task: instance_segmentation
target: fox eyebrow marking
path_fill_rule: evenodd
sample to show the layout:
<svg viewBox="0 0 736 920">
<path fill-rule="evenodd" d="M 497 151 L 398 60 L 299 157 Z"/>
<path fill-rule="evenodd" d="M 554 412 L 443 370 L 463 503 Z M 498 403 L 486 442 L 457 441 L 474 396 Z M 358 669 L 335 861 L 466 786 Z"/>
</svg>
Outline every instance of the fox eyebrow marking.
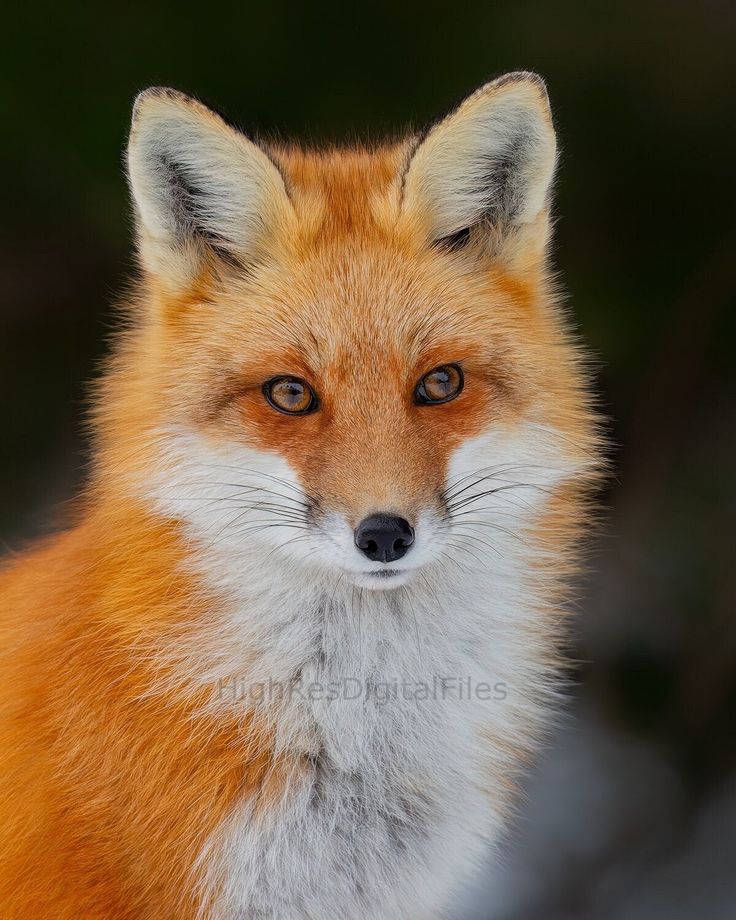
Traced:
<svg viewBox="0 0 736 920">
<path fill-rule="evenodd" d="M 295 325 L 284 322 L 283 327 L 287 331 L 289 340 L 295 351 L 303 360 L 305 364 L 313 370 L 323 363 L 322 345 L 310 325 L 300 321 Z M 314 354 L 310 355 L 305 347 L 305 338 L 309 341 L 313 347 Z"/>
<path fill-rule="evenodd" d="M 306 333 L 313 344 L 315 349 L 316 356 L 320 362 L 322 358 L 320 344 L 314 332 L 311 328 L 306 329 Z"/>
</svg>

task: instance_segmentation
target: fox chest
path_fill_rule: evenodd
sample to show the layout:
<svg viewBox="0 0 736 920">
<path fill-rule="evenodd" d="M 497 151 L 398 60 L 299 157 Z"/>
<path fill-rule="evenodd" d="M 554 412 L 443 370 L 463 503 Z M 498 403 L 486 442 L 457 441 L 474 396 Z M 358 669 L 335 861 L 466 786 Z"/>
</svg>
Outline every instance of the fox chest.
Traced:
<svg viewBox="0 0 736 920">
<path fill-rule="evenodd" d="M 318 749 L 301 757 L 279 800 L 268 806 L 251 801 L 244 803 L 220 839 L 218 879 L 220 898 L 217 917 L 257 920 L 320 920 L 336 915 L 358 920 L 386 920 L 398 917 L 428 920 L 436 915 L 463 871 L 482 853 L 493 816 L 469 763 L 458 756 L 465 746 L 457 725 L 447 724 L 444 739 L 439 738 L 437 721 L 408 710 L 381 713 L 366 713 L 361 732 L 346 714 L 334 716 L 330 724 L 312 723 L 321 740 Z"/>
</svg>

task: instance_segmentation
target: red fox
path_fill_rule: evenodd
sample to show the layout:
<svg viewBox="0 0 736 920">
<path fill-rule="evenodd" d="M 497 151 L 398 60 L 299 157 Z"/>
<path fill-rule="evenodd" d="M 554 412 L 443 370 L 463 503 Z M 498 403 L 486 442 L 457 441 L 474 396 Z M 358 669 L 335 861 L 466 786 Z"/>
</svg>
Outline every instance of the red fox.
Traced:
<svg viewBox="0 0 736 920">
<path fill-rule="evenodd" d="M 127 159 L 141 276 L 112 359 L 96 394 L 94 465 L 72 527 L 9 560 L 1 573 L 0 912 L 3 918 L 329 920 L 423 920 L 444 916 L 459 888 L 509 819 L 517 782 L 550 722 L 557 690 L 566 592 L 599 471 L 599 441 L 584 357 L 568 328 L 549 268 L 550 194 L 556 159 L 555 134 L 544 82 L 532 73 L 513 73 L 485 85 L 423 133 L 384 146 L 313 150 L 253 140 L 198 102 L 170 89 L 149 88 L 135 102 Z"/>
</svg>

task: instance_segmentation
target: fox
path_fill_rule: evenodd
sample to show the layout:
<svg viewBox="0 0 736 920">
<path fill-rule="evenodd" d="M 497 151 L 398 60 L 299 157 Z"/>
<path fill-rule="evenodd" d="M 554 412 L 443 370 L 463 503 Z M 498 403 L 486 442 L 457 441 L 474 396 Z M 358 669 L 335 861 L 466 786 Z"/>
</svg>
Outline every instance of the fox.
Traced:
<svg viewBox="0 0 736 920">
<path fill-rule="evenodd" d="M 88 479 L 64 527 L 5 559 L 0 576 L 0 912 L 4 918 L 119 920 L 430 920 L 449 917 L 470 878 L 513 822 L 521 784 L 561 706 L 571 594 L 595 504 L 602 449 L 588 360 L 564 307 L 550 252 L 556 135 L 545 82 L 532 72 L 515 72 L 487 82 L 427 129 L 380 143 L 309 147 L 250 136 L 191 96 L 164 87 L 147 88 L 135 100 L 126 161 L 135 225 L 137 269 L 110 360 L 95 386 L 91 412 L 92 457 Z"/>
</svg>

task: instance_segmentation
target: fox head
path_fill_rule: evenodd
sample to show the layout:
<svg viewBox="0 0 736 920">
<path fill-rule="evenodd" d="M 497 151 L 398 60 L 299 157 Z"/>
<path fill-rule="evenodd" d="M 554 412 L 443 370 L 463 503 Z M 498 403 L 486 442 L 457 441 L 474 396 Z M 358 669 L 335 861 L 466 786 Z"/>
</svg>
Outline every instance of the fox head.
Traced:
<svg viewBox="0 0 736 920">
<path fill-rule="evenodd" d="M 473 566 L 505 531 L 518 533 L 518 519 L 548 499 L 553 486 L 580 473 L 591 437 L 582 373 L 551 290 L 547 259 L 556 141 L 545 85 L 532 73 L 514 73 L 482 86 L 455 110 L 419 135 L 379 148 L 310 150 L 258 143 L 191 98 L 167 89 L 147 89 L 136 100 L 127 161 L 137 226 L 143 289 L 115 383 L 126 397 L 117 399 L 115 461 L 128 456 L 139 485 L 164 513 L 183 522 L 198 541 L 227 547 L 238 558 L 262 546 L 261 558 L 287 558 L 291 566 L 334 572 L 361 588 L 401 588 L 422 572 L 454 563 Z"/>
</svg>

